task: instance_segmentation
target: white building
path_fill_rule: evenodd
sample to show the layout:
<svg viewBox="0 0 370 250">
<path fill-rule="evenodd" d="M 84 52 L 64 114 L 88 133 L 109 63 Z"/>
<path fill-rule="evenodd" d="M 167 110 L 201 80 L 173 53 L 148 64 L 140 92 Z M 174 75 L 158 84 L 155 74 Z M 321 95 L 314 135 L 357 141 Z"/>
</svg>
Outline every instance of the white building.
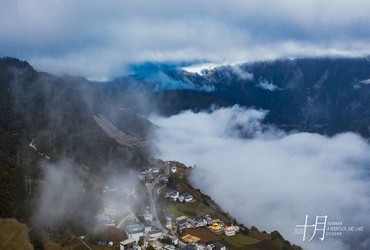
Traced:
<svg viewBox="0 0 370 250">
<path fill-rule="evenodd" d="M 185 193 L 183 194 L 178 197 L 178 201 L 181 202 L 192 202 L 194 200 L 193 196 L 188 193 Z"/>
<path fill-rule="evenodd" d="M 160 173 L 160 169 L 156 167 L 150 169 L 151 173 L 155 174 L 159 174 Z"/>
<path fill-rule="evenodd" d="M 114 226 L 116 225 L 115 220 L 104 214 L 99 214 L 96 218 L 99 225 L 110 226 Z"/>
<path fill-rule="evenodd" d="M 166 212 L 164 216 L 165 216 L 166 223 L 165 221 L 165 227 L 169 230 L 171 230 L 173 226 L 173 220 L 172 216 L 171 216 L 167 213 Z"/>
<path fill-rule="evenodd" d="M 145 229 L 144 225 L 140 223 L 135 223 L 137 224 L 132 224 L 125 227 L 125 232 L 128 238 L 131 239 L 135 240 L 136 242 L 139 241 L 139 238 L 144 235 Z"/>
<path fill-rule="evenodd" d="M 207 250 L 227 250 L 226 245 L 225 247 L 222 243 L 218 242 L 213 242 L 215 243 L 212 243 L 208 245 L 207 246 Z"/>
<path fill-rule="evenodd" d="M 184 216 L 181 216 L 176 218 L 176 223 L 178 230 L 182 231 L 183 229 L 191 227 L 191 225 L 189 225 L 188 221 L 188 217 Z"/>
<path fill-rule="evenodd" d="M 183 194 L 183 195 L 185 203 L 186 202 L 190 202 L 194 200 L 193 196 L 187 193 Z"/>
<path fill-rule="evenodd" d="M 179 192 L 177 190 L 173 190 L 169 192 L 169 198 L 176 201 L 179 197 Z"/>
<path fill-rule="evenodd" d="M 207 226 L 207 222 L 206 219 L 201 216 L 196 216 L 192 218 L 191 223 L 193 226 L 193 227 L 197 228 L 199 227 L 203 227 Z"/>
<path fill-rule="evenodd" d="M 236 233 L 236 228 L 233 226 L 228 226 L 230 227 L 225 227 L 224 230 L 224 232 L 226 236 L 234 236 Z"/>
<path fill-rule="evenodd" d="M 144 218 L 145 221 L 151 221 L 153 220 L 153 216 L 150 211 L 149 208 L 144 209 L 142 210 L 140 215 Z"/>
<path fill-rule="evenodd" d="M 171 171 L 172 173 L 176 173 L 177 171 L 177 167 L 175 166 L 171 166 Z"/>
<path fill-rule="evenodd" d="M 135 244 L 136 243 L 135 240 L 131 239 L 127 239 L 125 240 L 120 242 L 120 250 L 125 250 L 133 247 Z"/>
<path fill-rule="evenodd" d="M 149 241 L 152 241 L 157 240 L 163 238 L 163 232 L 159 229 L 156 227 L 152 227 L 150 231 L 147 234 L 149 238 Z"/>
</svg>

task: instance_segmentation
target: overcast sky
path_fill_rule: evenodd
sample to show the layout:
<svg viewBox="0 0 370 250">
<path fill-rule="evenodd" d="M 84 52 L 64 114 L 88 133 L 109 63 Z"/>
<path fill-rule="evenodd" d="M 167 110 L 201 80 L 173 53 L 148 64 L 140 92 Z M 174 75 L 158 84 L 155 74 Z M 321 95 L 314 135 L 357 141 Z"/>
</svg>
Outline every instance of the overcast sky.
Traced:
<svg viewBox="0 0 370 250">
<path fill-rule="evenodd" d="M 365 0 L 303 0 L 299 1 L 277 0 L 231 0 L 227 1 L 213 0 L 198 1 L 194 0 L 181 1 L 167 0 L 147 1 L 129 0 L 81 1 L 65 0 L 1 0 L 0 5 L 0 56 L 12 56 L 27 60 L 38 69 L 54 73 L 66 73 L 98 78 L 110 77 L 124 73 L 129 64 L 147 61 L 173 62 L 194 61 L 205 61 L 215 63 L 222 63 L 261 60 L 283 57 L 337 55 L 344 56 L 361 56 L 367 54 L 370 48 L 370 17 L 368 13 L 370 2 Z"/>
</svg>

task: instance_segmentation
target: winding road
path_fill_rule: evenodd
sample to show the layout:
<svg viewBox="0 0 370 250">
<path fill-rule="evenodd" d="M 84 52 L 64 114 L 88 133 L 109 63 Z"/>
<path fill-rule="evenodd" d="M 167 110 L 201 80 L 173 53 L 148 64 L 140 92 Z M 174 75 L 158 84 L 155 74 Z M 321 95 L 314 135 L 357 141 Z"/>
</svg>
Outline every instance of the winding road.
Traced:
<svg viewBox="0 0 370 250">
<path fill-rule="evenodd" d="M 168 231 L 161 223 L 158 217 L 158 215 L 155 203 L 155 199 L 153 196 L 153 192 L 154 186 L 158 184 L 160 180 L 161 177 L 157 177 L 153 182 L 149 183 L 146 184 L 147 191 L 149 196 L 150 206 L 151 213 L 152 213 L 155 225 L 156 226 L 165 233 L 168 233 Z"/>
</svg>

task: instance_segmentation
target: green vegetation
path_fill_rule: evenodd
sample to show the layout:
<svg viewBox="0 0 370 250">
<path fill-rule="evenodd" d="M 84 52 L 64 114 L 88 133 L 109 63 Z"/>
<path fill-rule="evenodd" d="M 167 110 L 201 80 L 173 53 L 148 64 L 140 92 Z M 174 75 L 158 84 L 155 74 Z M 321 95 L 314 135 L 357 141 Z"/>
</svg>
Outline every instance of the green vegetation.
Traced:
<svg viewBox="0 0 370 250">
<path fill-rule="evenodd" d="M 248 234 L 249 236 L 259 240 L 271 240 L 272 238 L 272 236 L 266 233 L 253 230 L 249 230 L 249 234 Z"/>
<path fill-rule="evenodd" d="M 241 234 L 237 234 L 234 236 L 230 237 L 223 235 L 218 236 L 223 239 L 231 248 L 232 249 L 245 249 L 245 247 L 250 245 L 254 245 L 260 242 L 262 242 L 261 241 L 251 237 Z"/>
<path fill-rule="evenodd" d="M 173 202 L 169 202 L 166 207 L 167 210 L 176 217 L 184 215 L 189 216 L 204 215 L 208 214 L 215 218 L 217 218 L 226 222 L 229 220 L 224 215 L 219 212 L 215 210 L 198 201 L 194 201 L 194 202 L 187 203 Z"/>
<path fill-rule="evenodd" d="M 187 203 L 184 204 L 176 202 L 170 202 L 172 203 L 168 203 L 167 210 L 173 215 L 177 217 L 184 215 L 188 216 L 192 216 L 196 214 L 195 206 L 191 206 Z M 192 204 L 190 205 L 195 205 L 195 202 Z"/>
</svg>

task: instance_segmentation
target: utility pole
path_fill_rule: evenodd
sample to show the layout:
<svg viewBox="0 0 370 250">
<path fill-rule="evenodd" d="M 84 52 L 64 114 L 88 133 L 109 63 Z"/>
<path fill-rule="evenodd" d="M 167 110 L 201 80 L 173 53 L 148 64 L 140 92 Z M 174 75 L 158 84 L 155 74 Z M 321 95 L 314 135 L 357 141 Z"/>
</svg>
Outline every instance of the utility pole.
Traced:
<svg viewBox="0 0 370 250">
<path fill-rule="evenodd" d="M 27 195 L 31 195 L 32 193 L 32 185 L 33 179 L 27 176 L 24 179 L 25 183 L 26 193 Z"/>
</svg>

